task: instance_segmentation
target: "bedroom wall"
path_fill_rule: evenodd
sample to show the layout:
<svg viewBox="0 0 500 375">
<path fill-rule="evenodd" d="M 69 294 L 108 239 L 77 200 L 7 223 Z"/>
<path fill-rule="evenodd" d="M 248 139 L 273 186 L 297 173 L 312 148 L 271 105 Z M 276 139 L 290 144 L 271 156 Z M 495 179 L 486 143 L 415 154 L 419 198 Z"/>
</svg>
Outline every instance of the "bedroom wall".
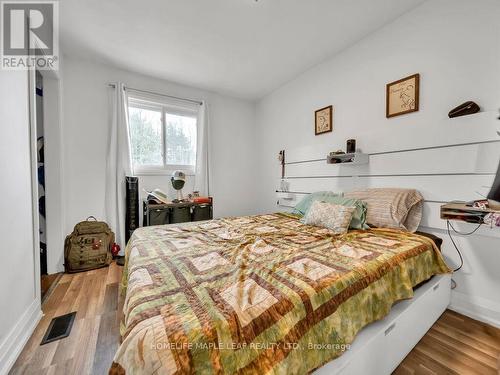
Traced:
<svg viewBox="0 0 500 375">
<path fill-rule="evenodd" d="M 258 181 L 259 211 L 264 212 L 287 208 L 277 207 L 275 190 L 279 187 L 280 166 L 277 160 L 278 151 L 285 148 L 288 161 L 325 158 L 328 152 L 345 148 L 346 139 L 356 138 L 358 148 L 369 153 L 462 143 L 500 140 L 496 132 L 500 124 L 496 119 L 500 101 L 500 25 L 500 2 L 493 0 L 432 0 L 425 3 L 330 59 L 306 72 L 257 102 L 256 113 L 257 142 L 260 148 L 258 155 Z M 458 258 L 447 237 L 445 222 L 439 219 L 439 207 L 442 201 L 477 199 L 489 190 L 500 154 L 500 142 L 477 145 L 384 155 L 372 158 L 367 166 L 354 167 L 327 165 L 324 161 L 287 166 L 287 173 L 290 190 L 308 192 L 319 190 L 348 190 L 358 187 L 396 186 L 418 188 L 424 195 L 426 201 L 421 229 L 434 233 L 445 239 L 444 254 L 451 266 L 458 265 Z M 466 264 L 454 277 L 458 287 L 452 293 L 452 309 L 500 326 L 500 295 L 497 290 L 500 283 L 499 230 L 483 228 L 475 235 L 467 237 L 457 236 L 457 241 L 463 252 Z M 421 74 L 420 111 L 389 119 L 385 118 L 385 84 L 415 73 Z M 331 104 L 335 107 L 334 132 L 318 136 L 314 136 L 314 110 Z M 483 113 L 454 120 L 447 119 L 448 110 L 467 100 L 473 100 L 480 104 Z M 466 224 L 456 224 L 458 230 L 467 231 L 474 228 Z M 341 177 L 365 174 L 365 177 Z"/>
<path fill-rule="evenodd" d="M 0 143 L 0 170 L 3 182 L 0 186 L 0 220 L 3 224 L 0 228 L 1 247 L 0 247 L 2 270 L 0 274 L 0 295 L 2 299 L 0 326 L 0 374 L 7 373 L 41 316 L 35 285 L 33 230 L 31 190 L 29 114 L 28 99 L 28 73 L 24 71 L 10 71 L 0 70 L 0 128 L 1 132 Z"/>
<path fill-rule="evenodd" d="M 106 87 L 108 83 L 121 81 L 130 87 L 189 98 L 206 100 L 209 107 L 210 125 L 210 191 L 214 199 L 214 215 L 218 217 L 223 216 L 249 214 L 255 212 L 253 195 L 254 169 L 254 103 L 224 96 L 190 87 L 183 86 L 104 65 L 75 59 L 70 56 L 64 56 L 63 81 L 63 104 L 64 176 L 66 196 L 65 208 L 66 216 L 65 227 L 67 232 L 71 231 L 75 224 L 91 214 L 101 219 L 104 215 L 105 166 L 109 119 L 109 96 L 113 89 Z M 142 176 L 140 180 L 140 189 L 161 188 L 173 197 L 174 193 L 170 183 L 170 176 Z M 192 184 L 189 179 L 183 193 L 192 192 Z"/>
</svg>

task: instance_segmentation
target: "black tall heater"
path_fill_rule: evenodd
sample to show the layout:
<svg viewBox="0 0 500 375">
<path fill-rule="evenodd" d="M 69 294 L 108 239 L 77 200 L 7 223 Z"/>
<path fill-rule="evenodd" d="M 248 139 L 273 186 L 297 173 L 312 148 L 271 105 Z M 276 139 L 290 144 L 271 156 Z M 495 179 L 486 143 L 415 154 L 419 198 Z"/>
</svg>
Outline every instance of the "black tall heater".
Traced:
<svg viewBox="0 0 500 375">
<path fill-rule="evenodd" d="M 126 176 L 126 207 L 125 230 L 125 241 L 127 244 L 134 230 L 139 227 L 139 190 L 138 177 Z"/>
</svg>

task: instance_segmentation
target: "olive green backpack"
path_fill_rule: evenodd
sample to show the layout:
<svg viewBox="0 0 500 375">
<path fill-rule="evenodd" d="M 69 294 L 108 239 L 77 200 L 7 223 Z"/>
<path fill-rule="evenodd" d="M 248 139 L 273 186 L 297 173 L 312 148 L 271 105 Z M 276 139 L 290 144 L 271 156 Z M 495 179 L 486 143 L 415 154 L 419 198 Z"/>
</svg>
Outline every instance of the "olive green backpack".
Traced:
<svg viewBox="0 0 500 375">
<path fill-rule="evenodd" d="M 72 233 L 66 237 L 64 249 L 65 263 L 65 270 L 69 273 L 84 271 L 107 266 L 111 263 L 112 257 L 111 248 L 114 242 L 114 234 L 106 223 L 98 221 L 94 216 L 90 216 L 86 220 L 76 224 Z"/>
</svg>

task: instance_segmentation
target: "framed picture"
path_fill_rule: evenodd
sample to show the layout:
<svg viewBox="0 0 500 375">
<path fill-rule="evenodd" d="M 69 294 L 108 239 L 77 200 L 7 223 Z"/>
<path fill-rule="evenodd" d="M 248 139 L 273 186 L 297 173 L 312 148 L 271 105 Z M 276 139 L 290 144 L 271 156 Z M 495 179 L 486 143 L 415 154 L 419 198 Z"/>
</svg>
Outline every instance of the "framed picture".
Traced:
<svg viewBox="0 0 500 375">
<path fill-rule="evenodd" d="M 324 134 L 322 133 L 332 132 L 333 128 L 333 106 L 329 106 L 315 111 L 315 135 Z"/>
<path fill-rule="evenodd" d="M 388 118 L 408 113 L 419 111 L 419 74 L 415 74 L 410 76 L 388 84 L 386 88 L 386 117 Z"/>
</svg>

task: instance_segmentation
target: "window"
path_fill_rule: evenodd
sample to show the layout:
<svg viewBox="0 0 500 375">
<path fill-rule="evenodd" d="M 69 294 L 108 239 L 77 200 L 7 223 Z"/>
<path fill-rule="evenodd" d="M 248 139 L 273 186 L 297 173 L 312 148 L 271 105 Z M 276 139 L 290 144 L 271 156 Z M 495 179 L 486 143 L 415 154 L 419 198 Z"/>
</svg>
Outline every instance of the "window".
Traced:
<svg viewBox="0 0 500 375">
<path fill-rule="evenodd" d="M 129 98 L 129 121 L 132 163 L 136 174 L 158 174 L 169 173 L 175 170 L 179 169 L 189 173 L 194 173 L 196 161 L 197 137 L 197 109 L 180 107 L 169 104 L 150 101 L 137 98 Z"/>
</svg>

